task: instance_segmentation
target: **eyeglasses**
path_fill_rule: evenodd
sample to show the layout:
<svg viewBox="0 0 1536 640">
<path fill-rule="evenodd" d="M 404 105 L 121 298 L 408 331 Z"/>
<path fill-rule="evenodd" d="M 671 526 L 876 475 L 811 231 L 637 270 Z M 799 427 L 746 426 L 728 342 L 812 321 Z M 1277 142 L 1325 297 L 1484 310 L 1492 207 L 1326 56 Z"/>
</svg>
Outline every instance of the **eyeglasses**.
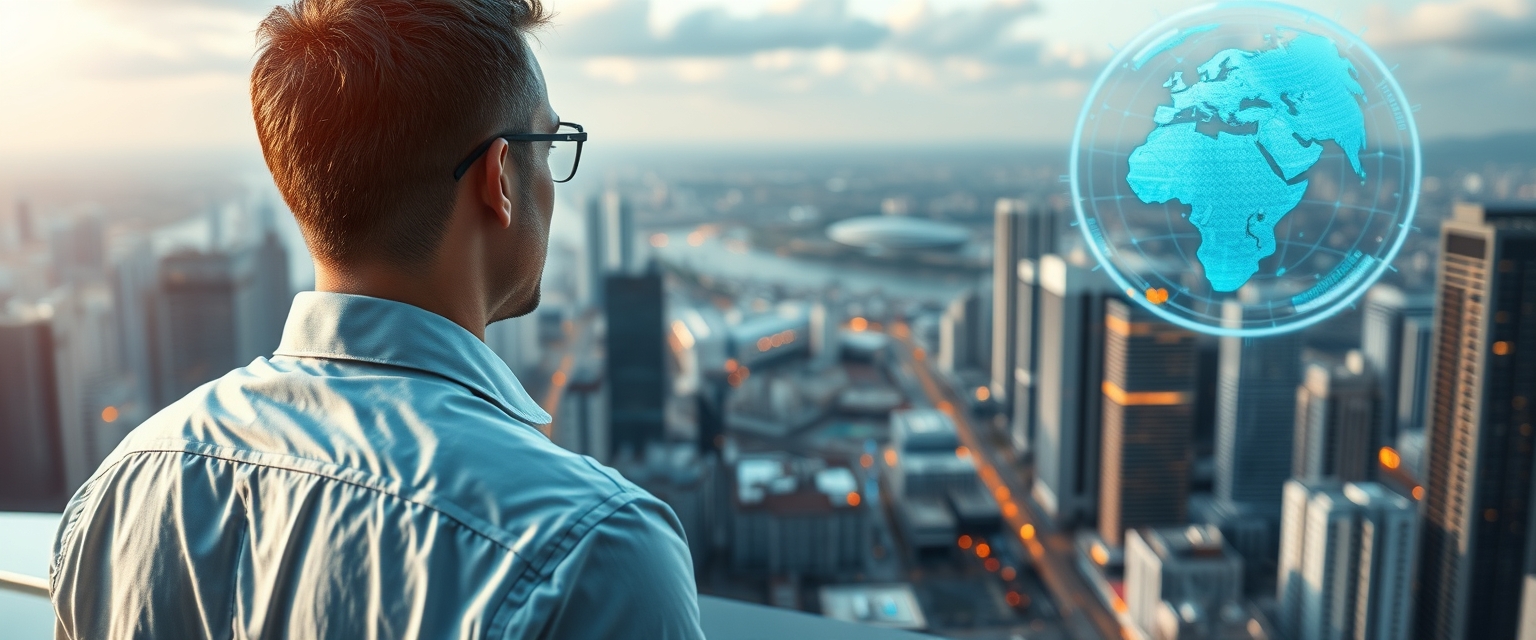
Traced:
<svg viewBox="0 0 1536 640">
<path fill-rule="evenodd" d="M 454 180 L 458 181 L 490 147 L 497 140 L 502 139 L 512 142 L 551 142 L 547 160 L 554 182 L 559 183 L 567 182 L 573 178 L 578 167 L 583 145 L 588 136 L 581 125 L 567 122 L 560 122 L 557 132 L 548 134 L 507 132 L 498 134 L 482 143 L 454 169 Z"/>
</svg>

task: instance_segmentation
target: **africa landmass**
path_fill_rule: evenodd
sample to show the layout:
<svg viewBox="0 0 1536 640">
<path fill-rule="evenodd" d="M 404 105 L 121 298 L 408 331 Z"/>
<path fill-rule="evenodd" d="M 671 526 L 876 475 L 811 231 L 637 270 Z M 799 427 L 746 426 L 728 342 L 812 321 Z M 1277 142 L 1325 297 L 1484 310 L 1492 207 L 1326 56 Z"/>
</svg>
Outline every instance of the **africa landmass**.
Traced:
<svg viewBox="0 0 1536 640">
<path fill-rule="evenodd" d="M 1128 185 L 1141 201 L 1153 205 L 1176 200 L 1190 208 L 1188 218 L 1200 233 L 1201 243 L 1196 255 L 1214 291 L 1234 292 L 1259 271 L 1259 261 L 1276 252 L 1275 226 L 1302 201 L 1307 188 L 1306 171 L 1314 166 L 1323 153 L 1322 143 L 1329 140 L 1342 149 L 1357 176 L 1366 178 L 1358 156 L 1367 144 L 1361 102 L 1363 91 L 1352 63 L 1341 55 L 1330 38 L 1300 32 L 1293 38 L 1270 49 L 1251 51 L 1231 49 L 1221 51 L 1198 67 L 1199 81 L 1186 85 L 1182 71 L 1172 73 L 1165 84 L 1173 103 L 1158 106 L 1153 117 L 1156 126 L 1129 157 Z"/>
</svg>

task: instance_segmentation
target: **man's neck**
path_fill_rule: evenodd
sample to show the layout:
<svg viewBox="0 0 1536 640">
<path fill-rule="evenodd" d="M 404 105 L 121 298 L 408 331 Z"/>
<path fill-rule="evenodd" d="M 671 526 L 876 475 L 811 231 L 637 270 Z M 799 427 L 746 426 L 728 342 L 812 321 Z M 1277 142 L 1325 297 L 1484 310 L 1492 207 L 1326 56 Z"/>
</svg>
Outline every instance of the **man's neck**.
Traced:
<svg viewBox="0 0 1536 640">
<path fill-rule="evenodd" d="M 317 265 L 316 270 L 316 291 L 366 296 L 406 303 L 440 315 L 452 321 L 483 340 L 487 321 L 485 297 L 473 279 L 448 277 L 436 268 L 429 268 L 422 274 L 407 273 L 399 268 L 380 264 L 352 265 L 342 268 Z"/>
</svg>

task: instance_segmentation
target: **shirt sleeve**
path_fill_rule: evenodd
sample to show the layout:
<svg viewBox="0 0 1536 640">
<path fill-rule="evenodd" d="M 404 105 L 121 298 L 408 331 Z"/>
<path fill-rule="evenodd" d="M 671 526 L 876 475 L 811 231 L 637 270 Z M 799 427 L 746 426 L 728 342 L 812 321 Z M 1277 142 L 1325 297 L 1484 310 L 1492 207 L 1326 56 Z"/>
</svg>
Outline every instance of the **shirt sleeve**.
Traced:
<svg viewBox="0 0 1536 640">
<path fill-rule="evenodd" d="M 557 571 L 551 585 L 556 595 L 540 637 L 554 639 L 609 638 L 650 638 L 658 640 L 705 640 L 699 621 L 697 594 L 691 557 L 682 529 L 674 513 L 663 503 L 653 499 L 631 502 L 607 517 L 576 545 Z"/>
</svg>

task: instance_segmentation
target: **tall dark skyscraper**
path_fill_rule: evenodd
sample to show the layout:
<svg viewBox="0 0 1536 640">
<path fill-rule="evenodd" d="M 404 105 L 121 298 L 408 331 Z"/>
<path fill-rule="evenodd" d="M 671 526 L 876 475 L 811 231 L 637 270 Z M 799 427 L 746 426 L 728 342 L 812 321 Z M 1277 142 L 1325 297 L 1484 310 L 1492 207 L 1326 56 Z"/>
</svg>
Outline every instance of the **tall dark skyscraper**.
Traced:
<svg viewBox="0 0 1536 640">
<path fill-rule="evenodd" d="M 591 195 L 586 198 L 584 209 L 585 244 L 581 268 L 583 289 L 582 295 L 584 302 L 594 307 L 602 306 L 604 298 L 602 289 L 605 275 L 608 271 L 603 210 L 603 201 L 600 195 Z"/>
<path fill-rule="evenodd" d="M 1217 411 L 1216 494 L 1219 499 L 1260 507 L 1262 511 L 1278 516 L 1283 483 L 1290 477 L 1296 389 L 1301 380 L 1301 337 L 1294 333 L 1256 338 L 1223 337 L 1221 345 Z M 1243 306 L 1234 301 L 1224 307 L 1224 321 L 1237 327 L 1242 320 Z"/>
<path fill-rule="evenodd" d="M 1027 241 L 1027 228 L 1025 221 L 1029 213 L 1028 202 L 1011 199 L 999 199 L 996 203 L 994 213 L 993 296 L 991 378 L 991 396 L 1008 405 L 1014 368 L 1015 316 L 1017 311 L 1015 277 L 1016 264 L 1021 257 Z"/>
<path fill-rule="evenodd" d="M 665 427 L 665 405 L 670 394 L 665 347 L 665 303 L 663 275 L 653 270 L 639 275 L 610 275 L 605 280 L 605 311 L 607 320 L 606 353 L 610 427 L 609 442 L 611 456 L 627 450 L 633 456 L 643 455 L 646 444 L 663 438 Z"/>
<path fill-rule="evenodd" d="M 1536 207 L 1498 208 L 1460 203 L 1441 231 L 1441 262 L 1437 279 L 1438 301 L 1428 412 L 1428 441 L 1416 629 L 1418 640 L 1511 640 L 1517 638 L 1523 577 L 1529 570 L 1529 528 L 1532 492 L 1533 400 L 1536 394 L 1536 312 Z"/>
<path fill-rule="evenodd" d="M 1082 262 L 1048 254 L 1040 260 L 1039 358 L 1038 362 L 1037 417 L 1034 448 L 1035 476 L 1031 495 L 1058 525 L 1065 526 L 1082 521 L 1093 522 L 1099 491 L 1100 434 L 1104 332 L 1104 303 L 1111 290 L 1106 281 Z"/>
<path fill-rule="evenodd" d="M 1296 388 L 1301 381 L 1302 335 L 1291 333 L 1257 338 L 1221 337 L 1216 412 L 1214 500 L 1196 514 L 1200 520 L 1218 526 L 1244 559 L 1244 584 L 1250 593 L 1261 593 L 1273 589 L 1278 552 L 1282 486 L 1291 474 Z M 1229 301 L 1223 309 L 1224 323 L 1237 327 L 1245 310 L 1237 301 Z"/>
<path fill-rule="evenodd" d="M 1105 320 L 1103 392 L 1103 436 L 1098 524 L 1101 538 L 1119 547 L 1126 529 L 1183 524 L 1187 517 L 1188 478 L 1191 462 L 1190 442 L 1195 416 L 1195 388 L 1198 360 L 1195 334 L 1158 319 L 1150 312 L 1130 302 L 1110 298 L 1105 304 Z"/>
<path fill-rule="evenodd" d="M 1018 261 L 1015 276 L 1016 297 L 1015 360 L 1012 422 L 1010 432 L 1012 443 L 1016 451 L 1022 453 L 1029 450 L 1034 439 L 1036 415 L 1035 388 L 1038 363 L 1039 315 L 1039 288 L 1037 282 L 1038 261 L 1026 258 Z"/>
<path fill-rule="evenodd" d="M 291 300 L 285 251 L 275 237 L 269 234 L 256 247 L 230 252 L 182 252 L 165 257 L 160 261 L 155 317 L 157 407 L 168 405 L 198 386 L 260 356 L 270 355 L 277 348 Z"/>
<path fill-rule="evenodd" d="M 0 316 L 0 461 L 0 510 L 59 510 L 67 498 L 66 480 L 55 343 L 49 318 L 28 315 L 24 316 Z"/>
<path fill-rule="evenodd" d="M 55 366 L 55 347 L 50 320 L 39 317 L 14 317 L 0 313 L 0 511 L 62 511 L 71 487 L 67 487 L 57 372 Z"/>
<path fill-rule="evenodd" d="M 1407 294 L 1391 285 L 1377 285 L 1367 292 L 1363 303 L 1362 353 L 1379 389 L 1381 408 L 1372 441 L 1377 448 L 1394 443 L 1399 430 L 1421 428 L 1423 423 L 1414 423 L 1414 406 L 1421 405 L 1423 379 L 1419 377 L 1427 372 L 1427 367 L 1416 348 L 1433 315 L 1433 294 Z M 1409 409 L 1405 412 L 1400 407 L 1399 398 Z"/>
<path fill-rule="evenodd" d="M 1303 382 L 1296 390 L 1296 417 L 1292 460 L 1294 477 L 1306 481 L 1329 479 L 1350 482 L 1367 480 L 1375 466 L 1377 448 L 1373 435 L 1378 424 L 1379 390 L 1371 373 L 1365 370 L 1363 359 L 1358 352 L 1352 352 L 1344 364 L 1325 357 L 1312 358 L 1306 365 Z"/>
</svg>

